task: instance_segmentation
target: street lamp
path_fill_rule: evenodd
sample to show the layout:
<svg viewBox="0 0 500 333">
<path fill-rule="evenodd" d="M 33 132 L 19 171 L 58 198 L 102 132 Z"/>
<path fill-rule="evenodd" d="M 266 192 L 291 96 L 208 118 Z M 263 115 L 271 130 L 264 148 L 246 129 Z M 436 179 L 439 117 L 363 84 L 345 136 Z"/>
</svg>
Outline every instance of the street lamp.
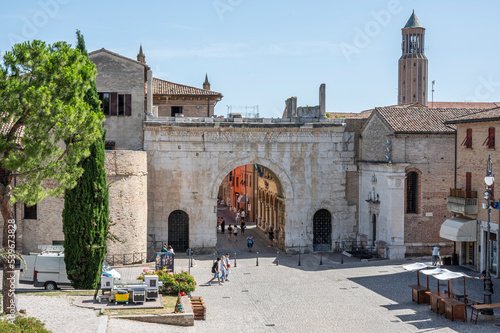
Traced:
<svg viewBox="0 0 500 333">
<path fill-rule="evenodd" d="M 490 264 L 490 225 L 491 203 L 491 187 L 494 182 L 494 178 L 492 172 L 492 167 L 491 156 L 489 155 L 487 164 L 486 175 L 484 179 L 486 186 L 486 190 L 484 194 L 487 201 L 487 229 L 486 252 L 486 260 L 484 282 L 484 304 L 491 304 L 491 297 L 493 293 L 491 280 L 489 262 Z M 493 309 L 484 309 L 481 314 L 488 315 L 493 315 Z"/>
</svg>

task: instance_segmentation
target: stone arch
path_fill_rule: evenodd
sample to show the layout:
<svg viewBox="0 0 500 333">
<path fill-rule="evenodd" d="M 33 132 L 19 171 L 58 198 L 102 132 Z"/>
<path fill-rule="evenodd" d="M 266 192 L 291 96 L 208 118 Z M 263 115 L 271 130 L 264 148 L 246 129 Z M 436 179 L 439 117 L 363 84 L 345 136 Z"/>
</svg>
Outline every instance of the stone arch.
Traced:
<svg viewBox="0 0 500 333">
<path fill-rule="evenodd" d="M 169 214 L 168 221 L 168 242 L 176 251 L 180 252 L 184 252 L 189 246 L 189 215 L 185 211 L 181 210 L 174 210 Z"/>
<path fill-rule="evenodd" d="M 323 208 L 316 211 L 313 216 L 313 251 L 327 251 L 331 250 L 332 241 L 331 237 L 332 231 L 332 215 L 330 211 Z"/>
<path fill-rule="evenodd" d="M 422 172 L 418 169 L 414 167 L 410 167 L 405 170 L 405 175 L 406 175 L 405 179 L 404 198 L 404 210 L 405 214 L 419 214 L 420 210 L 422 197 L 421 184 L 421 180 Z M 409 175 L 411 180 L 417 183 L 413 185 L 413 189 L 409 189 Z M 409 207 L 409 200 L 415 201 L 411 203 L 414 207 Z M 413 196 L 413 200 L 409 195 L 409 190 L 411 191 Z M 409 208 L 414 208 L 410 210 Z"/>
<path fill-rule="evenodd" d="M 248 156 L 246 157 L 236 158 L 223 166 L 212 180 L 210 187 L 210 198 L 215 200 L 217 199 L 218 191 L 220 185 L 226 176 L 233 170 L 239 166 L 243 165 L 252 164 L 256 164 L 261 165 L 271 170 L 275 173 L 284 189 L 285 194 L 288 201 L 294 199 L 294 191 L 292 183 L 289 177 L 283 168 L 277 164 L 270 160 L 264 158 Z"/>
</svg>

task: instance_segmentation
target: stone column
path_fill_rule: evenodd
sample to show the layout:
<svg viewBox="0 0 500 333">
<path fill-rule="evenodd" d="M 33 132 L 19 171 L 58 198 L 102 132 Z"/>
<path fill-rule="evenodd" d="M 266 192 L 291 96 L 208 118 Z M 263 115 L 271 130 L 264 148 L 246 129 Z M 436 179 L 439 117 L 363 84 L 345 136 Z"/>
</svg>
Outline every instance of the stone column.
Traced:
<svg viewBox="0 0 500 333">
<path fill-rule="evenodd" d="M 319 92 L 319 103 L 320 111 L 319 118 L 326 118 L 326 86 L 324 83 L 320 85 Z"/>
<path fill-rule="evenodd" d="M 147 109 L 146 111 L 148 115 L 152 115 L 153 113 L 153 94 L 152 81 L 153 77 L 152 70 L 148 70 L 147 73 Z"/>
</svg>

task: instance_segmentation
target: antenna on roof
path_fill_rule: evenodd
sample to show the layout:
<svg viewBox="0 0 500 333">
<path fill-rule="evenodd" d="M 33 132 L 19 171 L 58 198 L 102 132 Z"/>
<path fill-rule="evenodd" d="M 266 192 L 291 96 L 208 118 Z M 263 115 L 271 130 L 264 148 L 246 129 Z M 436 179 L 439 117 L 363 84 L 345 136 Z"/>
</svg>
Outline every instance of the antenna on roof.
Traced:
<svg viewBox="0 0 500 333">
<path fill-rule="evenodd" d="M 431 92 L 432 94 L 431 107 L 433 107 L 434 91 L 435 91 L 434 87 L 435 83 L 435 80 L 433 80 L 432 83 L 432 88 Z"/>
</svg>

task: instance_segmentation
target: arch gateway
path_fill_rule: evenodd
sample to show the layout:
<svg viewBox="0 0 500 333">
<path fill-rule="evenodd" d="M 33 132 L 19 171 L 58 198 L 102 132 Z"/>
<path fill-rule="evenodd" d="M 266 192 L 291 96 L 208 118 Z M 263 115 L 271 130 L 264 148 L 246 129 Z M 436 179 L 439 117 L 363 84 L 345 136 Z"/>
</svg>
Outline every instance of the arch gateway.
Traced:
<svg viewBox="0 0 500 333">
<path fill-rule="evenodd" d="M 261 165 L 273 172 L 283 187 L 286 210 L 284 218 L 283 242 L 282 247 L 287 251 L 297 251 L 299 247 L 310 251 L 314 250 L 314 232 L 313 217 L 317 211 L 323 209 L 331 212 L 331 245 L 337 240 L 355 239 L 355 205 L 348 205 L 346 198 L 346 172 L 355 170 L 353 134 L 345 131 L 344 123 L 330 119 L 320 119 L 309 123 L 289 118 L 280 119 L 244 118 L 239 119 L 164 117 L 149 115 L 144 123 L 144 145 L 148 158 L 148 236 L 159 241 L 168 239 L 169 215 L 180 210 L 187 214 L 189 235 L 188 246 L 201 253 L 214 251 L 216 244 L 216 230 L 217 198 L 219 187 L 228 173 L 239 166 L 249 164 Z"/>
</svg>

